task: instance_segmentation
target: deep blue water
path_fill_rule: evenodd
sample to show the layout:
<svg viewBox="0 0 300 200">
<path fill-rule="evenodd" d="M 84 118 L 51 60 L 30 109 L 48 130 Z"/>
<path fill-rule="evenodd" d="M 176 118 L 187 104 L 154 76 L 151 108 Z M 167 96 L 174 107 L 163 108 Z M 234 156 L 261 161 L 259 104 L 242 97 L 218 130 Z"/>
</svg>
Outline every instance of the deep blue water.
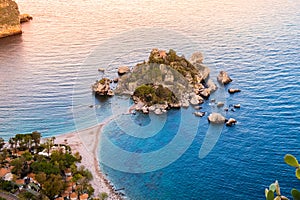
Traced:
<svg viewBox="0 0 300 200">
<path fill-rule="evenodd" d="M 277 179 L 281 185 L 282 193 L 288 196 L 291 187 L 300 188 L 300 183 L 294 176 L 294 169 L 284 164 L 283 158 L 286 153 L 292 153 L 300 158 L 300 78 L 300 4 L 296 1 L 179 1 L 121 1 L 117 3 L 110 1 L 63 1 L 43 2 L 31 0 L 29 4 L 24 1 L 19 1 L 21 11 L 31 13 L 35 19 L 28 24 L 23 25 L 24 35 L 0 40 L 0 136 L 6 139 L 17 133 L 29 132 L 39 130 L 45 136 L 57 135 L 78 129 L 82 129 L 103 121 L 111 115 L 117 116 L 116 120 L 105 126 L 101 141 L 100 156 L 101 166 L 117 188 L 125 188 L 126 195 L 132 199 L 264 199 L 264 188 Z M 115 98 L 107 100 L 95 99 L 90 92 L 90 85 L 102 76 L 96 71 L 100 67 L 105 67 L 107 76 L 114 78 L 118 65 L 132 65 L 146 59 L 149 52 L 154 47 L 167 49 L 172 48 L 188 57 L 195 51 L 202 51 L 205 56 L 204 63 L 211 68 L 211 78 L 216 81 L 216 74 L 221 70 L 226 70 L 234 81 L 227 87 L 237 87 L 243 92 L 229 96 L 223 88 L 213 98 L 225 99 L 227 105 L 240 103 L 242 107 L 234 112 L 228 112 L 226 117 L 233 117 L 238 120 L 238 124 L 230 128 L 224 127 L 220 134 L 209 133 L 217 143 L 205 158 L 199 159 L 199 152 L 209 128 L 206 118 L 197 118 L 192 115 L 193 108 L 170 111 L 166 116 L 146 116 L 138 114 L 134 116 L 118 116 L 118 109 L 128 106 L 129 100 Z M 162 152 L 145 160 L 140 155 L 161 150 L 179 136 L 183 136 L 170 153 Z M 135 153 L 133 157 L 126 157 L 108 150 L 110 142 L 125 151 Z M 143 173 L 127 173 L 129 168 L 133 171 L 146 170 L 148 166 L 162 166 L 164 167 Z M 147 134 L 152 132 L 158 133 L 148 138 L 138 138 L 129 134 Z M 206 102 L 203 106 L 204 111 L 210 112 L 214 109 Z M 125 163 L 118 170 L 111 168 L 115 163 Z M 164 165 L 171 157 L 176 160 L 168 165 Z M 88 108 L 93 104 L 100 105 L 94 108 Z M 181 149 L 183 154 L 177 158 Z"/>
</svg>

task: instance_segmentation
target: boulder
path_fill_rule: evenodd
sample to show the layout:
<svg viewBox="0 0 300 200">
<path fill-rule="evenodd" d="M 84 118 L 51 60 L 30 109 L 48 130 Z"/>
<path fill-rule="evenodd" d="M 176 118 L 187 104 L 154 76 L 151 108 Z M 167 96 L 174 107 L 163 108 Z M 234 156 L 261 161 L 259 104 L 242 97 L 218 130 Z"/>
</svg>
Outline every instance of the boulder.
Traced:
<svg viewBox="0 0 300 200">
<path fill-rule="evenodd" d="M 236 104 L 232 107 L 236 108 L 240 108 L 242 106 L 240 104 Z"/>
<path fill-rule="evenodd" d="M 129 72 L 130 72 L 130 68 L 127 66 L 120 66 L 118 69 L 118 73 L 119 75 L 123 75 Z"/>
<path fill-rule="evenodd" d="M 225 117 L 218 113 L 211 113 L 208 117 L 208 121 L 211 123 L 220 124 L 225 123 L 226 120 Z"/>
<path fill-rule="evenodd" d="M 119 79 L 120 78 L 114 78 L 113 81 L 114 83 L 118 83 Z"/>
<path fill-rule="evenodd" d="M 22 34 L 22 33 L 19 16 L 20 13 L 19 12 L 18 6 L 16 2 L 12 0 L 0 0 L 0 38 L 1 38 L 13 35 Z"/>
<path fill-rule="evenodd" d="M 230 118 L 226 123 L 226 126 L 231 126 L 236 124 L 237 122 L 234 118 Z"/>
<path fill-rule="evenodd" d="M 227 73 L 228 72 L 222 71 L 221 70 L 217 78 L 218 82 L 220 82 L 220 83 L 225 85 L 231 82 L 232 82 L 232 80 Z"/>
<path fill-rule="evenodd" d="M 205 99 L 208 99 L 210 95 L 211 92 L 209 88 L 204 88 L 206 89 L 202 89 L 199 91 L 199 95 Z"/>
<path fill-rule="evenodd" d="M 217 108 L 218 106 L 219 108 L 224 106 L 224 102 L 218 102 L 217 104 Z"/>
<path fill-rule="evenodd" d="M 205 114 L 205 112 L 194 112 L 194 115 L 198 117 L 203 117 Z"/>
<path fill-rule="evenodd" d="M 215 92 L 217 90 L 217 86 L 210 78 L 206 83 L 207 86 L 211 93 Z"/>
<path fill-rule="evenodd" d="M 19 17 L 20 23 L 23 23 L 28 22 L 34 18 L 28 14 L 20 14 Z"/>
<path fill-rule="evenodd" d="M 104 68 L 98 68 L 98 71 L 103 73 L 105 70 Z"/>
<path fill-rule="evenodd" d="M 229 90 L 228 88 L 228 92 L 231 94 L 238 93 L 236 92 L 241 92 L 241 90 L 239 89 L 230 88 Z"/>
</svg>

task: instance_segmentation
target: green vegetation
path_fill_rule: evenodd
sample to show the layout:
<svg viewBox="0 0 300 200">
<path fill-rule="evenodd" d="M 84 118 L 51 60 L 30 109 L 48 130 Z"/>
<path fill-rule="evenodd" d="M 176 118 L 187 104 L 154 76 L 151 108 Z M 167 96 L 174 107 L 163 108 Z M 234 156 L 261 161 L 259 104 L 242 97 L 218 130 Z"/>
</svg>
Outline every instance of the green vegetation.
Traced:
<svg viewBox="0 0 300 200">
<path fill-rule="evenodd" d="M 193 83 L 197 83 L 197 76 L 200 77 L 199 74 L 199 70 L 187 60 L 182 56 L 181 57 L 176 54 L 176 53 L 177 52 L 172 49 L 171 48 L 167 54 L 163 51 L 158 51 L 157 49 L 153 49 L 151 53 L 150 54 L 148 64 L 153 63 L 163 64 L 168 65 L 172 68 L 177 71 L 185 77 L 191 77 L 193 82 Z"/>
<path fill-rule="evenodd" d="M 4 178 L 4 175 L 11 174 L 11 178 L 8 180 L 4 180 L 0 179 L 0 185 L 1 189 L 14 194 L 15 192 L 21 190 L 17 197 L 20 199 L 52 199 L 63 194 L 70 185 L 74 185 L 71 192 L 75 192 L 79 195 L 86 193 L 91 197 L 94 193 L 94 189 L 89 182 L 93 179 L 93 177 L 90 171 L 82 166 L 77 166 L 81 161 L 82 158 L 78 152 L 72 154 L 70 146 L 63 144 L 55 144 L 55 137 L 46 139 L 44 143 L 40 143 L 41 139 L 41 135 L 38 131 L 33 133 L 23 134 L 18 134 L 8 140 L 11 148 L 4 148 L 4 140 L 0 137 L 0 162 L 2 174 L 0 178 Z"/>
<path fill-rule="evenodd" d="M 166 88 L 161 85 L 156 86 L 152 84 L 144 84 L 136 88 L 133 95 L 136 97 L 137 97 L 144 102 L 146 102 L 148 106 L 150 106 L 156 104 L 164 104 L 165 102 L 170 103 L 177 103 L 178 101 L 172 91 L 167 88 Z"/>
<path fill-rule="evenodd" d="M 272 183 L 267 190 L 266 188 L 265 191 L 266 200 L 288 200 L 288 198 L 282 195 L 281 196 L 280 187 L 278 181 L 275 181 L 275 183 Z M 285 163 L 291 166 L 296 168 L 295 171 L 295 176 L 298 178 L 296 179 L 300 179 L 300 166 L 298 160 L 293 155 L 289 154 L 286 154 L 284 158 Z M 291 191 L 291 193 L 293 197 L 294 200 L 300 200 L 300 193 L 297 189 L 293 188 Z"/>
</svg>

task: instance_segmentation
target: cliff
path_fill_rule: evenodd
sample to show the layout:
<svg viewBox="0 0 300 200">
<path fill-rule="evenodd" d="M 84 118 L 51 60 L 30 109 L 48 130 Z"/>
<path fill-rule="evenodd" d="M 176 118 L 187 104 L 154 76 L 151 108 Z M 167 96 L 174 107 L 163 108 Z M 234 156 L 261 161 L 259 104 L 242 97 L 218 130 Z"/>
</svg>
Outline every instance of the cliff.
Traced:
<svg viewBox="0 0 300 200">
<path fill-rule="evenodd" d="M 20 13 L 19 12 L 17 3 L 11 0 L 0 0 L 0 38 L 18 34 L 20 34 L 22 33 L 19 16 Z"/>
</svg>

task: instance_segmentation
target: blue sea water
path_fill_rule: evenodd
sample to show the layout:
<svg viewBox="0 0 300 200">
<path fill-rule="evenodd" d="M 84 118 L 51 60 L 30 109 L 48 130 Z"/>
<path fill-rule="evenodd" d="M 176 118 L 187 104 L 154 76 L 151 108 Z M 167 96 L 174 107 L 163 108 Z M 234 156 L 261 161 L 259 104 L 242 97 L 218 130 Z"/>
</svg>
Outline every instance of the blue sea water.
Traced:
<svg viewBox="0 0 300 200">
<path fill-rule="evenodd" d="M 238 120 L 238 125 L 229 128 L 224 127 L 219 135 L 215 135 L 216 143 L 207 156 L 200 159 L 199 152 L 205 140 L 209 127 L 206 118 L 197 118 L 192 115 L 193 108 L 173 110 L 161 118 L 139 114 L 122 118 L 128 125 L 126 131 L 118 116 L 104 128 L 99 151 L 101 167 L 117 188 L 125 188 L 125 192 L 129 199 L 263 199 L 265 187 L 276 180 L 280 182 L 282 193 L 288 196 L 291 188 L 295 187 L 300 189 L 300 183 L 294 176 L 294 169 L 284 164 L 283 158 L 286 153 L 292 153 L 300 158 L 300 78 L 300 5 L 298 1 L 198 1 L 194 0 L 182 1 L 178 0 L 161 2 L 157 0 L 131 1 L 59 1 L 28 1 L 18 0 L 21 11 L 31 13 L 34 17 L 34 21 L 23 25 L 24 35 L 0 39 L 0 136 L 7 139 L 17 133 L 29 132 L 38 130 L 45 136 L 57 135 L 94 125 L 117 113 L 114 109 L 128 105 L 131 101 L 125 98 L 95 99 L 90 91 L 90 85 L 102 76 L 97 70 L 100 66 L 106 68 L 106 75 L 113 78 L 119 65 L 133 65 L 146 59 L 152 47 L 168 49 L 172 48 L 188 57 L 195 51 L 203 51 L 205 58 L 204 62 L 211 70 L 211 77 L 214 81 L 219 70 L 226 70 L 234 80 L 228 87 L 239 88 L 243 92 L 232 95 L 222 92 L 215 95 L 217 99 L 224 98 L 227 105 L 240 103 L 242 107 L 234 112 L 228 112 L 226 117 L 232 117 Z M 127 158 L 107 150 L 106 139 L 119 148 L 138 154 L 156 152 L 171 143 L 179 133 L 187 136 L 177 147 L 185 150 L 179 158 L 162 168 L 142 173 L 130 173 L 123 171 L 129 168 L 114 169 L 113 164 L 119 162 L 131 167 L 137 164 L 132 170 L 147 169 L 139 164 L 139 157 Z M 145 161 L 145 165 L 159 166 L 175 155 L 163 153 Z M 137 133 L 137 127 L 150 128 L 140 134 L 147 134 L 154 127 L 159 127 L 157 134 L 147 138 L 140 138 L 129 135 Z M 214 108 L 206 102 L 203 106 L 204 111 L 211 112 Z M 189 144 L 187 148 L 182 148 L 182 144 Z M 185 121 L 183 128 L 178 125 Z M 192 137 L 191 143 L 185 142 Z M 90 108 L 94 103 L 98 106 Z"/>
</svg>

